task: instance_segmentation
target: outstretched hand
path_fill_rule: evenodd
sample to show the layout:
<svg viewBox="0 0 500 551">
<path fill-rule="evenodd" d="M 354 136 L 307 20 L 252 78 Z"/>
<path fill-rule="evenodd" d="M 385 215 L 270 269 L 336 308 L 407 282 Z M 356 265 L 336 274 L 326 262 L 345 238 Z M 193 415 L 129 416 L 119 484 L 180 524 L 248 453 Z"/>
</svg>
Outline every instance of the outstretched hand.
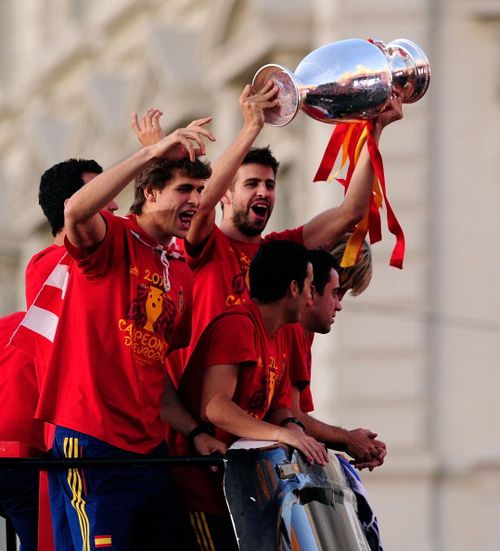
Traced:
<svg viewBox="0 0 500 551">
<path fill-rule="evenodd" d="M 194 120 L 185 128 L 180 128 L 176 130 L 164 137 L 159 141 L 152 145 L 154 157 L 174 161 L 189 157 L 190 161 L 194 162 L 197 156 L 205 155 L 206 151 L 205 144 L 205 140 L 216 141 L 212 133 L 203 127 L 211 121 L 213 117 L 205 117 L 205 118 Z"/>
<path fill-rule="evenodd" d="M 144 146 L 152 145 L 158 142 L 166 136 L 160 125 L 160 119 L 163 114 L 159 109 L 153 108 L 149 108 L 143 115 L 140 121 L 136 112 L 132 113 L 132 128 L 139 142 Z"/>
</svg>

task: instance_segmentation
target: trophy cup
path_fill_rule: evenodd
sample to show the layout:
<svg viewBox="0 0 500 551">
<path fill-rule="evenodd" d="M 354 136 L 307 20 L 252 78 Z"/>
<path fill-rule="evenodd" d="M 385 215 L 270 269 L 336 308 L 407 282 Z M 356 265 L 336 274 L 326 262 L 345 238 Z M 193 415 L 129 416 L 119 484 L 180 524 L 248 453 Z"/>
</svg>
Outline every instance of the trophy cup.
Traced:
<svg viewBox="0 0 500 551">
<path fill-rule="evenodd" d="M 260 88 L 269 80 L 274 81 L 279 89 L 278 97 L 279 105 L 265 111 L 265 121 L 272 126 L 284 126 L 292 120 L 300 109 L 315 120 L 327 123 L 352 122 L 374 118 L 384 107 L 391 97 L 394 86 L 402 88 L 404 104 L 418 101 L 427 91 L 431 75 L 428 59 L 419 46 L 407 39 L 398 39 L 386 44 L 378 40 L 349 39 L 328 44 L 313 51 L 302 60 L 293 73 L 286 68 L 276 64 L 266 65 L 259 69 L 252 82 L 256 89 Z"/>
</svg>

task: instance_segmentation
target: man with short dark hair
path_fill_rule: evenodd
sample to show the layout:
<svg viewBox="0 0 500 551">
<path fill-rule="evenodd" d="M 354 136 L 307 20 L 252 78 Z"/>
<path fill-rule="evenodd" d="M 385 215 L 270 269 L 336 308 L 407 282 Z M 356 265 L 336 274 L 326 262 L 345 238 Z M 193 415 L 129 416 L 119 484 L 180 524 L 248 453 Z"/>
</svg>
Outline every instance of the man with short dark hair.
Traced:
<svg viewBox="0 0 500 551">
<path fill-rule="evenodd" d="M 264 244 L 256 254 L 249 269 L 250 300 L 240 305 L 228 308 L 211 322 L 201 336 L 182 377 L 179 392 L 192 413 L 207 423 L 206 431 L 213 431 L 216 437 L 228 444 L 240 437 L 283 442 L 300 450 L 308 461 L 323 464 L 329 459 L 324 446 L 306 435 L 294 421 L 290 408 L 290 393 L 286 351 L 279 330 L 284 324 L 296 322 L 311 299 L 310 294 L 313 274 L 308 251 L 300 244 L 282 240 Z M 187 505 L 194 525 L 201 518 L 216 550 L 234 549 L 230 544 L 232 531 L 222 492 L 222 481 L 220 473 L 203 472 L 193 476 L 183 476 L 182 484 Z M 187 440 L 181 436 L 177 440 L 177 454 L 189 450 Z"/>
<path fill-rule="evenodd" d="M 38 196 L 40 206 L 50 226 L 51 232 L 54 238 L 53 244 L 35 254 L 30 260 L 26 268 L 25 287 L 27 307 L 31 305 L 37 294 L 51 272 L 64 254 L 63 246 L 65 234 L 64 229 L 64 208 L 66 203 L 72 195 L 93 178 L 102 172 L 102 167 L 94 160 L 72 158 L 56 164 L 45 171 L 41 176 Z M 112 199 L 104 208 L 110 213 L 114 213 L 118 208 L 117 203 Z"/>
<path fill-rule="evenodd" d="M 289 353 L 293 413 L 304 425 L 307 433 L 322 442 L 329 448 L 348 453 L 353 459 L 354 465 L 358 468 L 372 468 L 382 465 L 386 454 L 385 443 L 376 439 L 377 434 L 367 429 L 361 428 L 349 430 L 322 422 L 309 414 L 315 409 L 310 386 L 311 379 L 312 359 L 311 349 L 315 333 L 325 334 L 330 332 L 336 315 L 342 308 L 341 300 L 346 292 L 350 290 L 354 294 L 360 294 L 369 283 L 371 276 L 371 257 L 369 245 L 365 242 L 355 266 L 343 269 L 339 267 L 348 237 L 344 236 L 331 253 L 321 250 L 311 251 L 311 260 L 314 270 L 312 303 L 302 313 L 300 323 L 289 325 L 284 332 Z"/>
<path fill-rule="evenodd" d="M 279 89 L 270 81 L 260 90 L 253 90 L 250 85 L 246 85 L 239 99 L 239 103 L 243 121 L 242 126 L 235 139 L 228 147 L 212 164 L 213 174 L 204 191 L 203 202 L 194 218 L 188 236 L 194 231 L 197 239 L 192 244 L 198 245 L 198 234 L 202 231 L 201 240 L 205 241 L 207 236 L 211 234 L 212 230 L 217 231 L 215 224 L 215 211 L 239 167 L 248 155 L 253 144 L 264 124 L 264 110 L 277 106 L 276 94 Z M 240 271 L 238 258 L 233 262 L 234 266 L 219 262 L 218 258 L 213 260 L 218 266 L 215 273 L 208 272 L 201 276 L 200 281 L 194 281 L 196 297 L 193 307 L 193 322 L 192 345 L 188 349 L 175 352 L 169 358 L 167 364 L 175 382 L 179 380 L 185 365 L 189 351 L 198 339 L 203 329 L 213 317 L 222 311 L 226 303 L 226 278 L 237 278 Z M 160 125 L 161 110 L 149 109 L 140 121 L 134 112 L 132 126 L 139 141 L 144 145 L 154 144 L 165 135 Z M 269 162 L 277 170 L 277 164 L 269 150 L 250 154 L 249 160 L 255 161 L 254 156 L 257 155 L 262 162 Z M 257 248 L 252 247 L 251 255 L 245 259 L 246 270 Z M 234 284 L 240 286 L 242 290 L 247 288 L 246 281 L 238 281 Z M 206 285 L 205 291 L 200 290 Z M 203 249 L 211 249 L 211 246 Z M 192 268 L 196 269 L 193 263 Z M 191 237 L 187 240 L 191 242 Z"/>
<path fill-rule="evenodd" d="M 11 345 L 2 351 L 1 400 L 8 415 L 3 415 L 0 430 L 0 438 L 8 440 L 11 448 L 14 440 L 18 445 L 18 454 L 22 456 L 40 455 L 42 451 L 51 447 L 52 434 L 49 430 L 44 436 L 43 424 L 33 419 L 39 396 L 39 386 L 44 376 L 44 365 L 39 358 L 33 358 Z M 53 244 L 34 255 L 30 260 L 26 269 L 25 283 L 26 303 L 29 308 L 49 276 L 64 254 L 64 206 L 67 200 L 86 183 L 102 171 L 102 167 L 94 160 L 78 159 L 68 159 L 47 169 L 41 177 L 39 189 L 39 203 L 51 229 L 54 240 Z M 40 493 L 38 485 L 38 471 L 21 471 L 14 473 L 2 471 L 0 475 L 6 478 L 2 484 L 3 511 L 10 517 L 20 537 L 23 549 L 52 549 L 52 537 L 48 510 L 46 473 L 40 473 Z M 12 334 L 24 317 L 24 311 L 0 319 L 2 340 L 6 346 Z M 105 208 L 112 213 L 119 207 L 112 200 Z"/>
<path fill-rule="evenodd" d="M 95 160 L 77 159 L 72 158 L 54 165 L 45 171 L 41 177 L 38 196 L 40 206 L 50 225 L 52 234 L 55 237 L 64 229 L 64 206 L 66 201 L 87 182 L 98 174 L 102 173 L 102 168 Z M 116 202 L 113 201 L 106 207 L 111 213 L 119 208 Z"/>
</svg>

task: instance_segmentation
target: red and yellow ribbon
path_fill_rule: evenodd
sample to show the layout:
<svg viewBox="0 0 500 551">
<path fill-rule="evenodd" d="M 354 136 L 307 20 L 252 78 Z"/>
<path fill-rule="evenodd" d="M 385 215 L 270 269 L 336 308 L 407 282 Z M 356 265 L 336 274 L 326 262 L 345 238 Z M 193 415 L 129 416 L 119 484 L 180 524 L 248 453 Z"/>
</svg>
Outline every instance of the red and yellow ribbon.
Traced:
<svg viewBox="0 0 500 551">
<path fill-rule="evenodd" d="M 389 231 L 396 237 L 396 243 L 391 256 L 390 265 L 402 269 L 405 249 L 405 240 L 403 231 L 387 198 L 384 170 L 382 159 L 377 143 L 373 135 L 371 120 L 362 122 L 337 124 L 330 139 L 319 167 L 313 181 L 331 181 L 335 179 L 344 187 L 346 193 L 350 184 L 352 176 L 363 146 L 366 142 L 370 159 L 374 170 L 373 193 L 370 199 L 368 211 L 364 218 L 357 224 L 351 237 L 347 243 L 341 263 L 342 267 L 353 266 L 356 262 L 367 234 L 372 244 L 380 241 L 382 237 L 380 212 L 384 204 L 387 212 L 387 223 Z M 347 170 L 345 178 L 337 177 L 347 163 Z M 335 170 L 335 164 L 341 152 L 340 166 Z"/>
</svg>

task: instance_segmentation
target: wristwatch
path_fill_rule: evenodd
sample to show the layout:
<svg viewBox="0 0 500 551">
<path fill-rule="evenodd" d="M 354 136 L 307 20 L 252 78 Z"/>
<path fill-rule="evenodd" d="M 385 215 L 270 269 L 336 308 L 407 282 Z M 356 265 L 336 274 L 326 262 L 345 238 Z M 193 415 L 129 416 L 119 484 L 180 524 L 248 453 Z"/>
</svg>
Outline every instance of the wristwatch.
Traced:
<svg viewBox="0 0 500 551">
<path fill-rule="evenodd" d="M 297 425 L 302 428 L 305 432 L 305 425 L 300 420 L 295 417 L 287 417 L 282 420 L 279 424 L 281 427 L 285 427 L 288 423 L 293 423 Z"/>
<path fill-rule="evenodd" d="M 188 441 L 192 444 L 194 443 L 194 440 L 198 435 L 203 434 L 207 434 L 212 435 L 213 433 L 210 426 L 205 423 L 201 423 L 191 430 L 187 436 Z"/>
</svg>

